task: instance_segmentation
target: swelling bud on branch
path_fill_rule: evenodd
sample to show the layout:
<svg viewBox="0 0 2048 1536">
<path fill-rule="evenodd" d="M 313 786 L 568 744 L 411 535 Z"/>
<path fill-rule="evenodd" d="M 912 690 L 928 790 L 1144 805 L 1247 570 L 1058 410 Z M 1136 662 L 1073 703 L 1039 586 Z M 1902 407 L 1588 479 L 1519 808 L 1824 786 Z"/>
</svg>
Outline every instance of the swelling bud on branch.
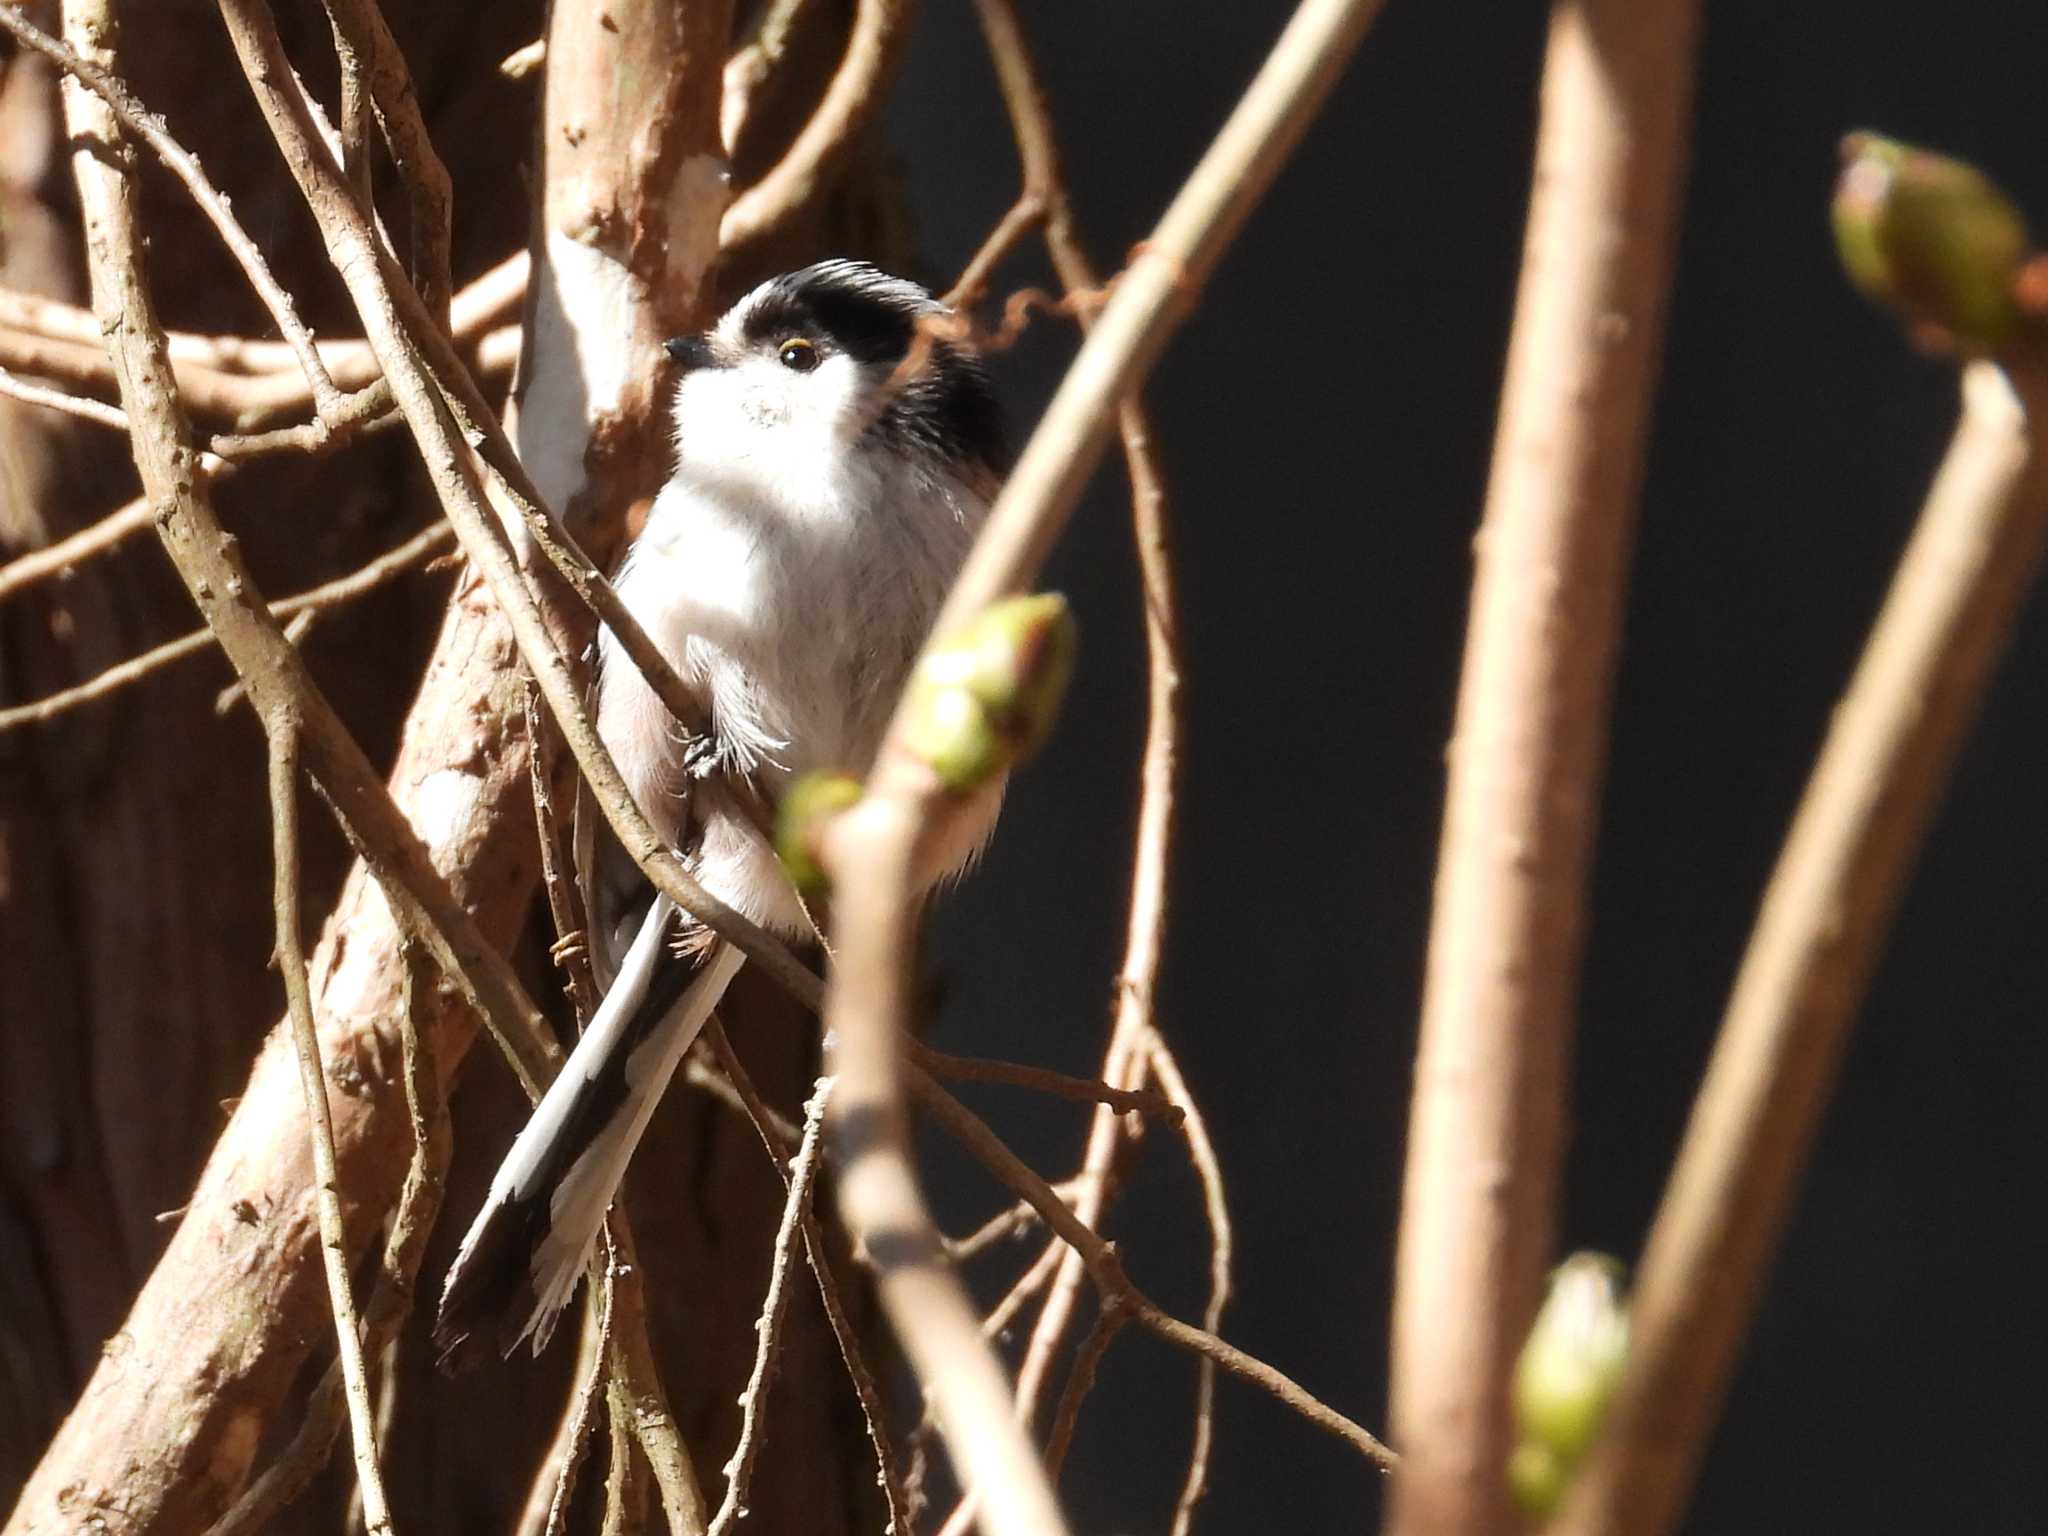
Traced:
<svg viewBox="0 0 2048 1536">
<path fill-rule="evenodd" d="M 1966 163 L 1868 133 L 1855 133 L 1843 140 L 1844 165 L 1831 208 L 1835 239 L 1846 273 L 1859 290 L 1899 312 L 1919 344 L 1940 352 L 1983 352 L 2013 340 L 2026 317 L 2016 287 L 2031 250 L 2028 232 L 2020 212 L 1994 183 Z"/>
<path fill-rule="evenodd" d="M 1531 1515 L 1546 1516 L 1555 1511 L 1577 1465 L 1594 1440 L 1626 1363 L 1629 1321 L 1621 1293 L 1624 1266 L 1606 1254 L 1574 1254 L 1553 1272 L 1546 1298 L 1519 1359 L 1513 1383 L 1513 1409 L 1517 1441 L 1509 1459 L 1508 1476 L 1517 1502 Z"/>
<path fill-rule="evenodd" d="M 973 790 L 1027 757 L 1047 736 L 1071 672 L 1077 639 L 1074 621 L 1062 595 L 1040 594 L 998 601 L 930 651 L 918 665 L 907 691 L 902 746 L 931 768 L 948 789 Z"/>
<path fill-rule="evenodd" d="M 830 882 L 818 858 L 819 838 L 831 819 L 857 802 L 863 793 L 863 782 L 849 775 L 819 772 L 804 775 L 793 784 L 779 806 L 776 821 L 776 852 L 793 884 L 806 897 L 824 894 Z"/>
</svg>

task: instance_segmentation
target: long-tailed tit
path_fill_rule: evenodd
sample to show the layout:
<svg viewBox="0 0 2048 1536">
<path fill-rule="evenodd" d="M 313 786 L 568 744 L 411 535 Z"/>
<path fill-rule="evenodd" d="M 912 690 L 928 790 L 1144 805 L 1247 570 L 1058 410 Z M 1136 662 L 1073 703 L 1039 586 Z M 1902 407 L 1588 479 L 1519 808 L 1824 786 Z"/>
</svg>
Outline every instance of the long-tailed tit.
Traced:
<svg viewBox="0 0 2048 1536">
<path fill-rule="evenodd" d="M 620 596 L 706 708 L 711 735 L 689 747 L 647 683 L 605 632 L 598 645 L 596 725 L 640 807 L 712 894 L 764 926 L 789 936 L 809 933 L 809 919 L 749 812 L 750 793 L 772 800 L 792 777 L 817 768 L 867 769 L 902 685 L 985 512 L 1005 463 L 1001 417 L 975 352 L 926 324 L 946 313 L 924 289 L 863 264 L 832 260 L 763 283 L 705 333 L 668 343 L 684 373 L 676 395 L 677 464 L 616 578 Z M 587 834 L 579 826 L 579 866 L 603 1002 L 501 1166 L 447 1277 L 434 1334 L 444 1365 L 460 1366 L 527 1340 L 542 1348 L 584 1268 L 633 1150 L 675 1068 L 742 962 L 740 951 L 687 924 L 609 839 Z M 952 855 L 969 858 L 994 812 L 989 812 Z"/>
</svg>

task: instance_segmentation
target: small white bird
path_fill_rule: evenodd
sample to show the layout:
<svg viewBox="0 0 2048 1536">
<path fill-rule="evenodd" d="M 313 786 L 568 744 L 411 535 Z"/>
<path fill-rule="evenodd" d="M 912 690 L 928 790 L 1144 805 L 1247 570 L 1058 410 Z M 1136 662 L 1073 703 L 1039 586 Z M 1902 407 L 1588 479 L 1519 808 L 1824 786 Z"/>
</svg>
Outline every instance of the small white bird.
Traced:
<svg viewBox="0 0 2048 1536">
<path fill-rule="evenodd" d="M 1007 465 L 1001 416 L 976 353 L 927 325 L 947 313 L 923 288 L 860 263 L 830 260 L 761 284 L 705 334 L 670 341 L 667 351 L 685 370 L 675 401 L 677 464 L 617 575 L 619 595 L 705 707 L 710 738 L 686 746 L 663 705 L 605 631 L 598 644 L 596 724 L 640 807 L 712 894 L 774 932 L 807 935 L 810 921 L 735 784 L 772 802 L 793 777 L 815 769 L 867 771 L 900 691 Z M 447 1277 L 434 1332 L 443 1367 L 458 1368 L 531 1338 L 537 1353 L 575 1289 L 634 1148 L 678 1063 L 741 964 L 740 952 L 680 917 L 591 819 L 579 825 L 578 859 L 603 1003 L 506 1157 Z M 965 863 L 993 823 L 995 796 L 948 860 Z"/>
</svg>

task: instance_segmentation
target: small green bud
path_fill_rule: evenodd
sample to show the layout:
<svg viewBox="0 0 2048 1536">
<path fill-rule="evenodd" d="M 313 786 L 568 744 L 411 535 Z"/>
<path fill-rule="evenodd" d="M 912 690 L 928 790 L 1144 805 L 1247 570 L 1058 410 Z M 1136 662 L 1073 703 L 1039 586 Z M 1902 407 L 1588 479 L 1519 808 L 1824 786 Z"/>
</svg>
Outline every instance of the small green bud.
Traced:
<svg viewBox="0 0 2048 1536">
<path fill-rule="evenodd" d="M 1837 247 L 1847 275 L 1862 292 L 1900 311 L 1919 341 L 1940 350 L 1982 351 L 2010 341 L 2022 319 L 2013 288 L 2031 246 L 2022 214 L 1994 183 L 1966 163 L 1864 132 L 1843 140 L 1844 165 L 1830 210 Z"/>
<path fill-rule="evenodd" d="M 1033 752 L 1049 733 L 1073 665 L 1077 631 L 1064 599 L 1056 594 L 1041 594 L 996 602 L 927 654 L 913 676 L 907 703 L 905 745 L 950 788 L 965 791 L 979 786 Z"/>
<path fill-rule="evenodd" d="M 1599 1253 L 1578 1253 L 1553 1271 L 1548 1293 L 1519 1358 L 1513 1384 L 1513 1408 L 1518 1441 L 1508 1471 L 1516 1495 L 1532 1513 L 1547 1513 L 1597 1434 L 1626 1362 L 1629 1320 L 1621 1292 L 1624 1270 L 1618 1261 Z M 1555 1482 L 1548 1504 L 1531 1503 L 1524 1493 L 1539 1491 Z"/>
<path fill-rule="evenodd" d="M 787 874 L 801 895 L 822 895 L 829 883 L 817 855 L 819 835 L 829 820 L 858 802 L 864 790 L 860 780 L 847 775 L 816 771 L 799 777 L 790 787 L 778 807 L 776 819 L 776 850 Z"/>
<path fill-rule="evenodd" d="M 1522 1441 L 1512 1449 L 1508 1464 L 1508 1475 L 1511 1492 L 1518 1506 L 1531 1517 L 1545 1520 L 1557 1512 L 1569 1483 L 1571 1469 L 1549 1448 L 1533 1441 Z"/>
</svg>

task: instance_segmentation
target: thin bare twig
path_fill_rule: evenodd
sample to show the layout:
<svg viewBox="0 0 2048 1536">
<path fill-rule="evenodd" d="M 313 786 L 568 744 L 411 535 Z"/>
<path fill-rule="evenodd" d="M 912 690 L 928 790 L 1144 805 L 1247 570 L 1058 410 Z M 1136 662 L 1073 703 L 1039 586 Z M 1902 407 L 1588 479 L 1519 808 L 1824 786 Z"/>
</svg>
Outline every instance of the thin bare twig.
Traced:
<svg viewBox="0 0 2048 1536">
<path fill-rule="evenodd" d="M 389 1536 L 393 1528 L 378 1466 L 374 1421 L 358 1320 L 348 1272 L 348 1248 L 341 1207 L 332 1122 L 301 937 L 298 790 L 299 737 L 296 719 L 283 712 L 267 721 L 275 872 L 276 958 L 283 977 L 305 1101 L 315 1174 L 315 1201 L 339 1359 L 354 1444 L 357 1479 L 365 1527 L 372 1536 Z"/>
<path fill-rule="evenodd" d="M 1101 1104 L 1114 1114 L 1133 1113 L 1161 1119 L 1178 1127 L 1183 1117 L 1183 1110 L 1159 1094 L 1117 1087 L 1105 1081 L 1077 1077 L 1028 1064 L 959 1056 L 939 1051 L 912 1037 L 907 1047 L 912 1058 L 937 1077 L 986 1083 L 997 1083 L 1024 1088 L 1077 1102 Z"/>
<path fill-rule="evenodd" d="M 322 419 L 340 404 L 340 395 L 305 326 L 299 321 L 292 300 L 274 278 L 263 255 L 234 216 L 225 197 L 211 184 L 196 160 L 133 95 L 122 82 L 35 25 L 10 4 L 0 6 L 0 24 L 22 44 L 42 54 L 101 98 L 117 122 L 147 145 L 180 182 L 217 231 L 295 353 Z"/>
<path fill-rule="evenodd" d="M 1477 564 L 1453 737 L 1411 1110 L 1393 1305 L 1391 1429 L 1405 1453 L 1389 1516 L 1394 1536 L 1455 1536 L 1507 1528 L 1510 1379 L 1549 1265 L 1586 882 L 1603 771 L 1612 673 L 1684 163 L 1697 0 L 1560 0 L 1553 10 L 1525 255 Z"/>
<path fill-rule="evenodd" d="M 607 1392 L 615 1331 L 613 1271 L 618 1267 L 609 1230 L 604 1235 L 605 1254 L 602 1272 L 593 1290 L 594 1343 L 587 1375 L 577 1389 L 564 1435 L 565 1443 L 546 1518 L 543 1536 L 561 1536 L 597 1403 Z"/>
<path fill-rule="evenodd" d="M 566 988 L 580 1028 L 594 1015 L 600 999 L 590 955 L 587 915 L 580 908 L 580 895 L 573 876 L 568 834 L 553 802 L 554 740 L 543 725 L 537 687 L 529 676 L 523 688 L 524 715 L 529 738 L 530 766 L 543 887 L 557 934 L 550 956 L 563 971 Z"/>
<path fill-rule="evenodd" d="M 837 171 L 886 93 L 879 88 L 892 72 L 908 33 L 914 0 L 860 0 L 844 56 L 817 109 L 783 157 L 761 180 L 734 199 L 720 223 L 720 246 L 728 255 L 772 238 L 797 211 L 814 203 L 825 180 Z"/>
<path fill-rule="evenodd" d="M 891 1531 L 898 1536 L 911 1536 L 913 1515 L 888 1436 L 886 1408 L 847 1309 L 822 1226 L 813 1209 L 807 1207 L 799 1213 L 807 1256 L 827 1320 L 863 1415 L 865 1430 L 876 1458 L 878 1483 L 883 1492 Z M 785 1183 L 790 1176 L 786 1161 L 796 1149 L 802 1133 L 787 1124 L 761 1097 L 714 1012 L 704 1036 L 740 1109 L 747 1115 Z"/>
<path fill-rule="evenodd" d="M 452 185 L 446 167 L 433 147 L 405 59 L 375 0 L 324 0 L 343 58 L 355 58 L 363 70 L 380 127 L 409 198 L 414 277 L 427 312 L 444 328 L 449 327 L 452 286 L 450 271 Z"/>
<path fill-rule="evenodd" d="M 1163 217 L 1122 274 L 1004 487 L 933 632 L 946 635 L 996 598 L 1021 591 L 1042 565 L 1107 443 L 1116 404 L 1134 390 L 1189 311 L 1213 268 L 1318 111 L 1384 0 L 1303 0 L 1253 81 Z"/>
<path fill-rule="evenodd" d="M 882 1303 L 937 1408 L 938 1420 L 965 1485 L 976 1490 L 991 1533 L 1064 1530 L 1056 1500 L 1014 1417 L 1015 1404 L 944 1255 L 908 1158 L 899 1034 L 910 1012 L 909 974 L 922 872 L 917 848 L 946 817 L 961 813 L 912 754 L 898 747 L 899 712 L 860 801 L 825 830 L 823 863 L 833 876 L 840 945 L 825 1013 L 837 1041 L 840 1094 L 834 1118 L 847 1145 L 840 1191 L 845 1219 L 878 1263 Z M 1137 383 L 1193 300 L 1193 296 L 1316 112 L 1378 8 L 1376 0 L 1304 0 L 1268 59 L 1138 258 L 1123 275 L 1002 492 L 933 630 L 939 643 L 989 603 L 1032 580 L 1105 443 L 1109 412 Z M 1266 1366 L 1251 1373 L 1354 1431 L 1384 1456 L 1377 1442 Z M 1040 1212 L 1062 1232 L 1079 1226 L 1038 1176 L 1024 1169 L 1053 1210 Z M 1247 1361 L 1211 1335 L 1154 1317 L 1147 1324 L 1170 1335 L 1182 1329 L 1230 1353 L 1232 1369 Z"/>
<path fill-rule="evenodd" d="M 983 1317 L 983 1333 L 993 1341 L 1004 1338 L 1012 1324 L 1031 1300 L 1046 1289 L 1071 1250 L 1056 1239 L 1045 1245 L 1031 1263 L 993 1308 Z M 1037 1221 L 1036 1212 L 1031 1212 L 1033 1223 Z"/>
<path fill-rule="evenodd" d="M 1072 1441 L 1082 1403 L 1093 1388 L 1101 1361 L 1126 1319 L 1123 1310 L 1113 1298 L 1105 1298 L 1094 1324 L 1077 1353 L 1056 1408 L 1048 1436 L 1045 1459 L 1048 1475 L 1057 1480 Z"/>
<path fill-rule="evenodd" d="M 27 725 L 45 723 L 79 707 L 104 698 L 181 659 L 210 649 L 216 644 L 213 630 L 202 627 L 111 667 L 83 683 L 37 700 L 0 710 L 0 733 Z M 279 620 L 330 610 L 361 597 L 448 548 L 455 540 L 446 524 L 436 523 L 347 575 L 271 604 L 270 614 Z"/>
<path fill-rule="evenodd" d="M 127 418 L 120 408 L 97 400 L 74 395 L 19 378 L 4 368 L 0 368 L 0 394 L 30 404 L 64 413 L 124 433 L 128 430 Z"/>
<path fill-rule="evenodd" d="M 623 1210 L 615 1206 L 607 1219 L 610 1248 L 609 1271 L 613 1320 L 612 1370 L 609 1396 L 615 1421 L 621 1414 L 650 1465 L 672 1536 L 704 1536 L 708 1515 L 690 1455 L 663 1389 L 649 1343 L 642 1270 Z"/>
<path fill-rule="evenodd" d="M 1210 1294 L 1203 1311 L 1203 1328 L 1217 1333 L 1230 1296 L 1234 1240 L 1221 1166 L 1201 1112 L 1188 1089 L 1175 1057 L 1155 1028 L 1145 1042 L 1150 1071 L 1168 1097 L 1186 1112 L 1181 1127 L 1204 1194 L 1205 1216 L 1211 1232 Z M 1213 1442 L 1216 1362 L 1205 1356 L 1198 1365 L 1197 1401 L 1188 1470 L 1174 1513 L 1171 1536 L 1187 1536 L 1196 1508 L 1206 1492 L 1208 1463 Z"/>
<path fill-rule="evenodd" d="M 2041 423 L 2048 420 L 2048 363 L 2028 355 L 2009 361 L 2010 384 L 1991 363 L 1972 364 L 1963 379 L 1963 416 L 1812 773 L 1764 898 L 1633 1292 L 1627 1365 L 1602 1436 L 1576 1478 L 1557 1530 L 1565 1536 L 1659 1536 L 1677 1522 L 1859 1004 L 1920 840 L 2048 541 L 2048 460 Z"/>
<path fill-rule="evenodd" d="M 443 1195 L 451 1141 L 446 1101 L 431 1043 L 436 974 L 422 945 L 406 944 L 407 992 L 399 1025 L 405 1093 L 415 1146 L 387 1234 L 378 1280 L 365 1313 L 364 1342 L 366 1353 L 388 1349 L 412 1308 L 417 1274 Z M 304 1422 L 284 1452 L 245 1488 L 235 1502 L 208 1531 L 207 1536 L 250 1536 L 266 1528 L 329 1462 L 336 1438 L 347 1414 L 339 1356 L 311 1394 Z"/>
<path fill-rule="evenodd" d="M 1361 1426 L 1317 1398 L 1284 1373 L 1205 1330 L 1177 1318 L 1157 1305 L 1129 1279 L 1113 1246 L 1080 1221 L 1045 1180 L 1027 1165 L 981 1120 L 933 1080 L 911 1068 L 909 1079 L 920 1103 L 1005 1186 L 1031 1203 L 1049 1227 L 1081 1255 L 1104 1300 L 1123 1306 L 1135 1322 L 1168 1341 L 1214 1361 L 1225 1370 L 1264 1389 L 1312 1423 L 1352 1445 L 1383 1470 L 1396 1464 L 1395 1453 Z"/>
<path fill-rule="evenodd" d="M 728 1488 L 709 1526 L 707 1536 L 725 1536 L 746 1513 L 745 1500 L 760 1439 L 759 1416 L 766 1399 L 788 1301 L 788 1278 L 796 1239 L 809 1201 L 818 1164 L 823 1118 L 832 1088 L 831 1078 L 820 1079 L 806 1107 L 802 1140 L 788 1167 L 788 1187 L 783 1211 L 772 1250 L 768 1288 L 756 1326 L 757 1342 L 753 1366 L 740 1398 L 742 1422 L 735 1450 L 725 1467 Z"/>
<path fill-rule="evenodd" d="M 40 549 L 29 551 L 0 567 L 0 600 L 38 582 L 60 577 L 81 563 L 108 553 L 128 539 L 151 529 L 156 512 L 146 499 L 138 498 L 77 532 Z M 344 428 L 320 432 L 306 425 L 280 433 L 256 433 L 215 437 L 211 452 L 201 454 L 198 469 L 209 483 L 219 483 L 242 460 L 272 452 L 309 452 L 332 446 L 347 436 Z M 509 375 L 517 354 L 517 329 L 508 327 L 486 333 L 478 345 L 478 367 L 487 377 L 500 378 Z M 110 386 L 114 380 L 103 352 L 96 356 Z M 310 400 L 301 380 L 293 380 L 301 404 Z M 387 418 L 363 421 L 363 431 L 375 431 Z M 185 397 L 187 374 L 178 374 L 181 399 Z M 350 402 L 364 400 L 360 391 L 344 398 Z M 345 406 L 344 415 L 354 414 L 355 406 Z M 267 420 L 267 403 L 260 417 Z"/>
</svg>

